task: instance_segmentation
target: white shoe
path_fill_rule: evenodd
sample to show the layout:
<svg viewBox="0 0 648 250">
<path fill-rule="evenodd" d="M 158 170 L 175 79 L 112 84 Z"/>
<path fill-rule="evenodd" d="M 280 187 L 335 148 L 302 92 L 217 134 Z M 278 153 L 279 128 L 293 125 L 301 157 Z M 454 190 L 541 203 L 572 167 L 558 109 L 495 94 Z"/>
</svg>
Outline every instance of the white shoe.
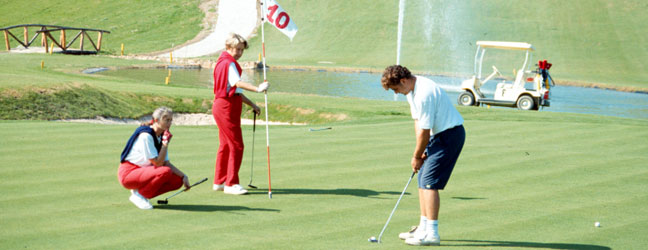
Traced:
<svg viewBox="0 0 648 250">
<path fill-rule="evenodd" d="M 213 190 L 216 191 L 223 191 L 225 186 L 224 184 L 213 184 Z"/>
<path fill-rule="evenodd" d="M 425 237 L 421 238 L 415 237 L 409 238 L 405 240 L 405 243 L 409 245 L 420 246 L 436 246 L 440 245 L 440 236 L 437 234 L 427 233 Z"/>
<path fill-rule="evenodd" d="M 399 234 L 399 238 L 402 240 L 405 240 L 409 238 L 413 238 L 414 237 L 416 232 L 417 232 L 418 226 L 412 226 L 410 230 L 408 232 L 404 232 Z"/>
<path fill-rule="evenodd" d="M 148 210 L 153 209 L 153 207 L 148 200 L 148 199 L 145 198 L 138 193 L 137 190 L 129 190 L 131 191 L 131 195 L 129 198 L 129 200 L 139 208 Z"/>
<path fill-rule="evenodd" d="M 248 191 L 238 184 L 236 184 L 232 186 L 225 186 L 224 189 L 224 193 L 229 194 L 239 195 L 246 194 Z"/>
</svg>

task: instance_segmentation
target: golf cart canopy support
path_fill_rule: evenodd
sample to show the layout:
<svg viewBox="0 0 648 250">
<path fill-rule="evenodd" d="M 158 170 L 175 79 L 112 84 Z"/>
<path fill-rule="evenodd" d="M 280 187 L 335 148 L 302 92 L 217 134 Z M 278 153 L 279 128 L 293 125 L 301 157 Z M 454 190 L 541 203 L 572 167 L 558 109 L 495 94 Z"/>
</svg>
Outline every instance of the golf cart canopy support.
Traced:
<svg viewBox="0 0 648 250">
<path fill-rule="evenodd" d="M 534 51 L 534 47 L 529 43 L 515 42 L 488 41 L 487 41 L 476 41 L 477 49 L 475 56 L 474 73 L 478 78 L 482 78 L 482 68 L 483 58 L 487 47 L 488 48 L 508 50 L 519 50 L 526 51 L 526 56 L 525 61 L 523 65 L 522 70 L 526 70 L 528 62 L 530 59 L 530 51 Z"/>
</svg>

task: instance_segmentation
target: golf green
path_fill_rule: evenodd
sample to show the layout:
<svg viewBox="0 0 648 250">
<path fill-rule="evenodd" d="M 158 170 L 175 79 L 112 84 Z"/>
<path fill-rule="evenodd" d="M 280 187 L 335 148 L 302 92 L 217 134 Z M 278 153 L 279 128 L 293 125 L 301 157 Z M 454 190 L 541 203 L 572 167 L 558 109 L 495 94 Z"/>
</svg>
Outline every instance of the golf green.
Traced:
<svg viewBox="0 0 648 250">
<path fill-rule="evenodd" d="M 173 126 L 174 140 L 169 148 L 171 161 L 186 172 L 193 182 L 208 176 L 210 181 L 169 200 L 169 205 L 157 205 L 153 211 L 140 210 L 128 201 L 129 192 L 117 182 L 118 154 L 135 126 L 86 124 L 38 121 L 0 121 L 0 154 L 5 164 L 0 169 L 2 196 L 0 200 L 0 244 L 9 249 L 148 248 L 251 249 L 360 249 L 378 247 L 366 239 L 378 235 L 410 175 L 409 159 L 414 141 L 412 121 L 402 115 L 376 122 L 356 122 L 333 124 L 332 129 L 311 132 L 308 126 L 272 126 L 270 132 L 273 199 L 268 199 L 264 130 L 257 131 L 253 184 L 260 188 L 244 196 L 234 196 L 212 191 L 211 182 L 218 140 L 216 127 Z M 440 232 L 443 246 L 461 248 L 638 249 L 644 245 L 648 216 L 645 205 L 648 200 L 647 138 L 647 121 L 568 114 L 525 112 L 469 108 L 461 110 L 466 119 L 467 141 L 450 183 L 441 194 Z M 418 204 L 414 180 L 385 232 L 381 247 L 392 249 L 406 246 L 396 236 L 418 221 Z M 242 184 L 248 184 L 250 171 L 251 126 L 244 126 L 246 151 L 240 174 Z M 152 200 L 164 199 L 169 193 Z M 593 227 L 598 220 L 602 227 Z"/>
</svg>

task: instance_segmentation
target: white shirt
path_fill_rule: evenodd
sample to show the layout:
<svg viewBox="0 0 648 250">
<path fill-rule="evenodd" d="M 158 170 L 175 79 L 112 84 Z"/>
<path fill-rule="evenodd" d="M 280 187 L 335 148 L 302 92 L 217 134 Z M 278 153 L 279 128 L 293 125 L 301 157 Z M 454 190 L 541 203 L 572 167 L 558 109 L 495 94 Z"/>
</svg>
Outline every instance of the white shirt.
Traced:
<svg viewBox="0 0 648 250">
<path fill-rule="evenodd" d="M 234 62 L 233 62 L 229 64 L 228 75 L 228 84 L 226 92 L 229 93 L 231 87 L 235 87 L 235 84 L 240 81 L 241 81 L 241 77 L 236 67 Z M 236 93 L 243 93 L 243 91 L 241 88 L 237 88 L 235 92 Z"/>
<path fill-rule="evenodd" d="M 157 157 L 158 155 L 157 149 L 155 148 L 154 139 L 149 133 L 140 133 L 135 141 L 131 150 L 125 159 L 125 160 L 130 162 L 141 167 L 148 167 L 153 165 L 149 160 Z M 169 161 L 168 154 L 168 150 L 165 161 Z"/>
<path fill-rule="evenodd" d="M 416 79 L 414 90 L 406 95 L 411 110 L 412 118 L 418 121 L 418 127 L 421 129 L 430 129 L 430 134 L 432 135 L 440 133 L 446 130 L 463 124 L 464 121 L 462 117 L 453 105 L 444 90 L 439 87 L 435 82 L 427 78 L 421 76 L 415 75 Z"/>
</svg>

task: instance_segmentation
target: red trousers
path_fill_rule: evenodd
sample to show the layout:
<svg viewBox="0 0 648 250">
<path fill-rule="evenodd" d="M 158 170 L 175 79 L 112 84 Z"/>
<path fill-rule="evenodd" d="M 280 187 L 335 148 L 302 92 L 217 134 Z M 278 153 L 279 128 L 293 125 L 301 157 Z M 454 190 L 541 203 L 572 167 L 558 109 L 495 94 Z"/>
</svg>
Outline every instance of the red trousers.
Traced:
<svg viewBox="0 0 648 250">
<path fill-rule="evenodd" d="M 118 172 L 118 177 L 121 184 L 128 189 L 137 189 L 142 196 L 149 199 L 170 191 L 179 189 L 183 184 L 182 177 L 174 174 L 170 168 L 166 166 L 154 167 L 140 167 L 127 161 L 122 163 L 121 162 Z"/>
<path fill-rule="evenodd" d="M 217 154 L 215 169 L 214 184 L 231 186 L 239 183 L 238 173 L 240 168 L 243 156 L 244 146 L 241 129 L 241 120 L 242 100 L 239 95 L 234 95 L 233 97 L 215 98 L 212 109 L 212 113 L 219 130 L 219 148 Z"/>
</svg>

